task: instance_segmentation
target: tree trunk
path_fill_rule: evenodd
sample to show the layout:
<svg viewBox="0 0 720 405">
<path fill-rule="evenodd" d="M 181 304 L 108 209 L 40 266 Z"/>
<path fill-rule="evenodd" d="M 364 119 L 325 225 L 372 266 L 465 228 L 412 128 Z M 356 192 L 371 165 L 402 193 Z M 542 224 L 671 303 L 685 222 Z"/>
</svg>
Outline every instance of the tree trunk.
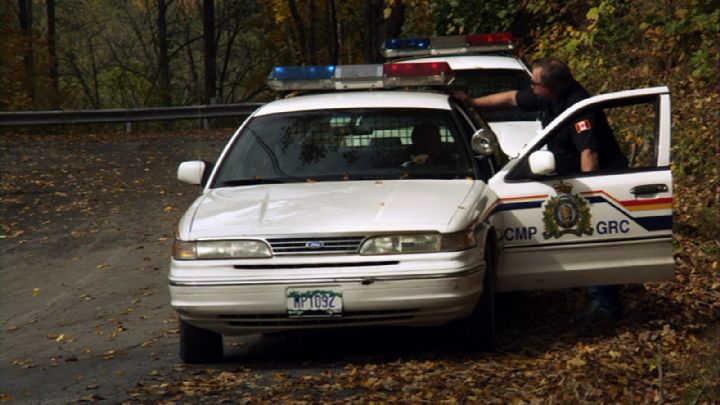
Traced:
<svg viewBox="0 0 720 405">
<path fill-rule="evenodd" d="M 405 17 L 405 12 L 406 8 L 404 3 L 401 1 L 395 1 L 391 9 L 390 15 L 385 23 L 385 34 L 384 38 L 381 38 L 381 42 L 386 39 L 400 37 L 402 32 L 402 28 L 404 23 Z"/>
<path fill-rule="evenodd" d="M 302 50 L 300 59 L 302 64 L 309 62 L 308 55 L 308 43 L 304 25 L 302 18 L 299 13 L 295 0 L 287 0 L 289 9 L 292 17 L 295 23 L 298 34 L 298 38 L 300 43 L 300 49 Z"/>
<path fill-rule="evenodd" d="M 330 63 L 335 64 L 340 64 L 339 58 L 340 50 L 339 52 L 338 31 L 338 26 L 336 5 L 334 0 L 326 0 L 326 24 L 328 32 L 327 37 L 327 42 L 331 60 Z"/>
<path fill-rule="evenodd" d="M 316 39 L 316 34 L 317 28 L 315 23 L 317 14 L 316 1 L 309 1 L 309 30 L 307 50 L 307 60 L 310 65 L 318 65 Z"/>
<path fill-rule="evenodd" d="M 380 46 L 382 33 L 384 0 L 366 0 L 364 12 L 366 29 L 364 33 L 363 50 L 364 51 L 365 63 L 377 63 L 383 61 L 380 51 Z"/>
<path fill-rule="evenodd" d="M 27 75 L 26 90 L 31 102 L 32 106 L 35 107 L 35 94 L 34 71 L 34 56 L 32 34 L 32 0 L 19 0 L 19 23 L 25 42 L 25 48 L 23 58 Z"/>
<path fill-rule="evenodd" d="M 55 10 L 55 0 L 46 0 L 47 24 L 47 43 L 49 59 L 49 75 L 51 90 L 51 99 L 50 101 L 52 108 L 58 109 L 60 104 L 59 93 L 58 60 L 56 48 Z"/>
<path fill-rule="evenodd" d="M 168 50 L 167 25 L 166 15 L 167 5 L 165 0 L 157 0 L 158 12 L 157 24 L 158 34 L 158 49 L 159 89 L 162 106 L 172 106 L 172 98 L 170 74 Z"/>
<path fill-rule="evenodd" d="M 205 92 L 204 103 L 210 104 L 215 102 L 216 94 L 216 55 L 217 53 L 215 35 L 215 23 L 214 0 L 203 0 L 203 30 L 204 40 L 205 62 Z"/>
</svg>

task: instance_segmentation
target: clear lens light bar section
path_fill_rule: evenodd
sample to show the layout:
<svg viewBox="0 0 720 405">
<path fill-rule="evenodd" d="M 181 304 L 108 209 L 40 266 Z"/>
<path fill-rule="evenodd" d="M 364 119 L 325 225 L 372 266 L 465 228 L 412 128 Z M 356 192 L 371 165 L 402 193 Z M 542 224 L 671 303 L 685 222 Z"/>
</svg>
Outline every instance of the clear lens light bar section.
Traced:
<svg viewBox="0 0 720 405">
<path fill-rule="evenodd" d="M 345 90 L 444 85 L 451 83 L 454 78 L 453 72 L 446 62 L 429 62 L 427 63 L 379 64 L 373 65 L 315 66 L 293 67 L 274 67 L 268 77 L 268 85 L 274 90 L 282 91 L 303 90 Z"/>
<path fill-rule="evenodd" d="M 505 51 L 514 49 L 512 42 L 513 38 L 512 34 L 508 32 L 498 33 L 479 34 L 460 36 L 447 36 L 426 38 L 404 39 L 389 39 L 385 41 L 381 49 L 385 58 L 391 58 L 421 56 L 452 55 L 498 51 Z"/>
<path fill-rule="evenodd" d="M 377 64 L 368 64 L 366 65 L 341 65 L 336 67 L 335 82 L 335 89 L 339 90 L 354 89 L 363 89 L 384 88 L 383 65 Z"/>
</svg>

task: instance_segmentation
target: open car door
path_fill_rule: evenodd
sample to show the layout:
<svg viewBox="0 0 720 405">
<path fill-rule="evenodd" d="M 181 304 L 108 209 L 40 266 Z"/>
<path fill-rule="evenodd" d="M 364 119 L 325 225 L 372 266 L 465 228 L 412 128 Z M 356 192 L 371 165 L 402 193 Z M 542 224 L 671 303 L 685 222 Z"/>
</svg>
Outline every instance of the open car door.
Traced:
<svg viewBox="0 0 720 405">
<path fill-rule="evenodd" d="M 673 279 L 674 275 L 672 240 L 672 178 L 670 167 L 671 112 L 669 91 L 666 86 L 600 95 L 581 101 L 564 112 L 527 145 L 523 148 L 518 158 L 511 161 L 490 180 L 490 186 L 500 197 L 494 211 L 503 225 L 499 231 L 503 244 L 503 251 L 498 274 L 498 289 L 504 291 L 635 283 Z M 547 144 L 565 125 L 574 125 L 578 117 L 592 110 L 604 112 L 616 138 L 631 164 L 626 169 L 566 174 L 540 174 L 537 163 L 548 157 Z"/>
</svg>

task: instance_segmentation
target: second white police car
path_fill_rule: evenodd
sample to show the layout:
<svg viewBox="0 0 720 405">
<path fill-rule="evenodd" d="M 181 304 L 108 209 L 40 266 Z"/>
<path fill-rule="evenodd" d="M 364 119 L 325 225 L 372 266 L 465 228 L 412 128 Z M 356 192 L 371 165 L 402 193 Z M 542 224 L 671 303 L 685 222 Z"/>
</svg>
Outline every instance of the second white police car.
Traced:
<svg viewBox="0 0 720 405">
<path fill-rule="evenodd" d="M 415 86 L 447 85 L 454 77 L 447 63 L 432 63 L 274 68 L 269 77 L 269 85 L 278 90 L 319 90 L 323 92 L 276 100 L 261 107 L 241 125 L 213 166 L 201 161 L 182 162 L 178 170 L 179 180 L 202 186 L 202 192 L 178 224 L 169 276 L 171 303 L 180 316 L 180 351 L 183 361 L 192 363 L 214 361 L 222 358 L 222 335 L 315 328 L 380 325 L 435 325 L 458 321 L 465 340 L 485 349 L 492 348 L 495 336 L 495 292 L 641 282 L 671 278 L 674 274 L 671 244 L 670 97 L 665 86 L 596 96 L 571 107 L 527 144 L 515 159 L 498 169 L 493 131 L 480 117 L 454 102 L 447 94 L 385 89 Z M 619 115 L 608 114 L 617 133 L 638 138 L 627 152 L 633 154 L 631 168 L 618 172 L 556 175 L 554 156 L 543 147 L 561 127 L 588 108 L 617 109 Z"/>
<path fill-rule="evenodd" d="M 529 87 L 531 82 L 531 73 L 526 63 L 514 54 L 513 34 L 509 32 L 410 38 L 393 38 L 384 41 L 381 51 L 388 61 L 396 63 L 447 62 L 454 74 L 454 87 L 461 89 L 471 97 L 478 97 L 499 92 Z M 509 156 L 516 156 L 520 149 L 532 139 L 542 127 L 537 112 L 508 107 L 483 111 L 483 118 L 493 130 L 502 151 Z"/>
</svg>

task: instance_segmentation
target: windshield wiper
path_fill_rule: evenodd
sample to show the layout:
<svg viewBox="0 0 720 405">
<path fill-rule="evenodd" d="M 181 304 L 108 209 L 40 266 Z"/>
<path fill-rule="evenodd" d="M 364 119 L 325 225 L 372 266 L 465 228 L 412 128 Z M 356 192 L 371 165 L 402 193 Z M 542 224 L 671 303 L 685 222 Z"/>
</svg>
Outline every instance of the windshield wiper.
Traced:
<svg viewBox="0 0 720 405">
<path fill-rule="evenodd" d="M 414 171 L 409 171 L 403 177 L 407 179 L 449 179 L 447 180 L 456 179 L 475 179 L 474 173 L 470 172 L 436 172 Z"/>
<path fill-rule="evenodd" d="M 285 177 L 281 178 L 271 178 L 265 179 L 261 178 L 251 179 L 240 179 L 223 181 L 223 186 L 229 186 L 227 187 L 238 186 L 250 185 L 267 184 L 277 184 L 294 183 L 303 182 L 306 180 L 290 177 Z"/>
</svg>

